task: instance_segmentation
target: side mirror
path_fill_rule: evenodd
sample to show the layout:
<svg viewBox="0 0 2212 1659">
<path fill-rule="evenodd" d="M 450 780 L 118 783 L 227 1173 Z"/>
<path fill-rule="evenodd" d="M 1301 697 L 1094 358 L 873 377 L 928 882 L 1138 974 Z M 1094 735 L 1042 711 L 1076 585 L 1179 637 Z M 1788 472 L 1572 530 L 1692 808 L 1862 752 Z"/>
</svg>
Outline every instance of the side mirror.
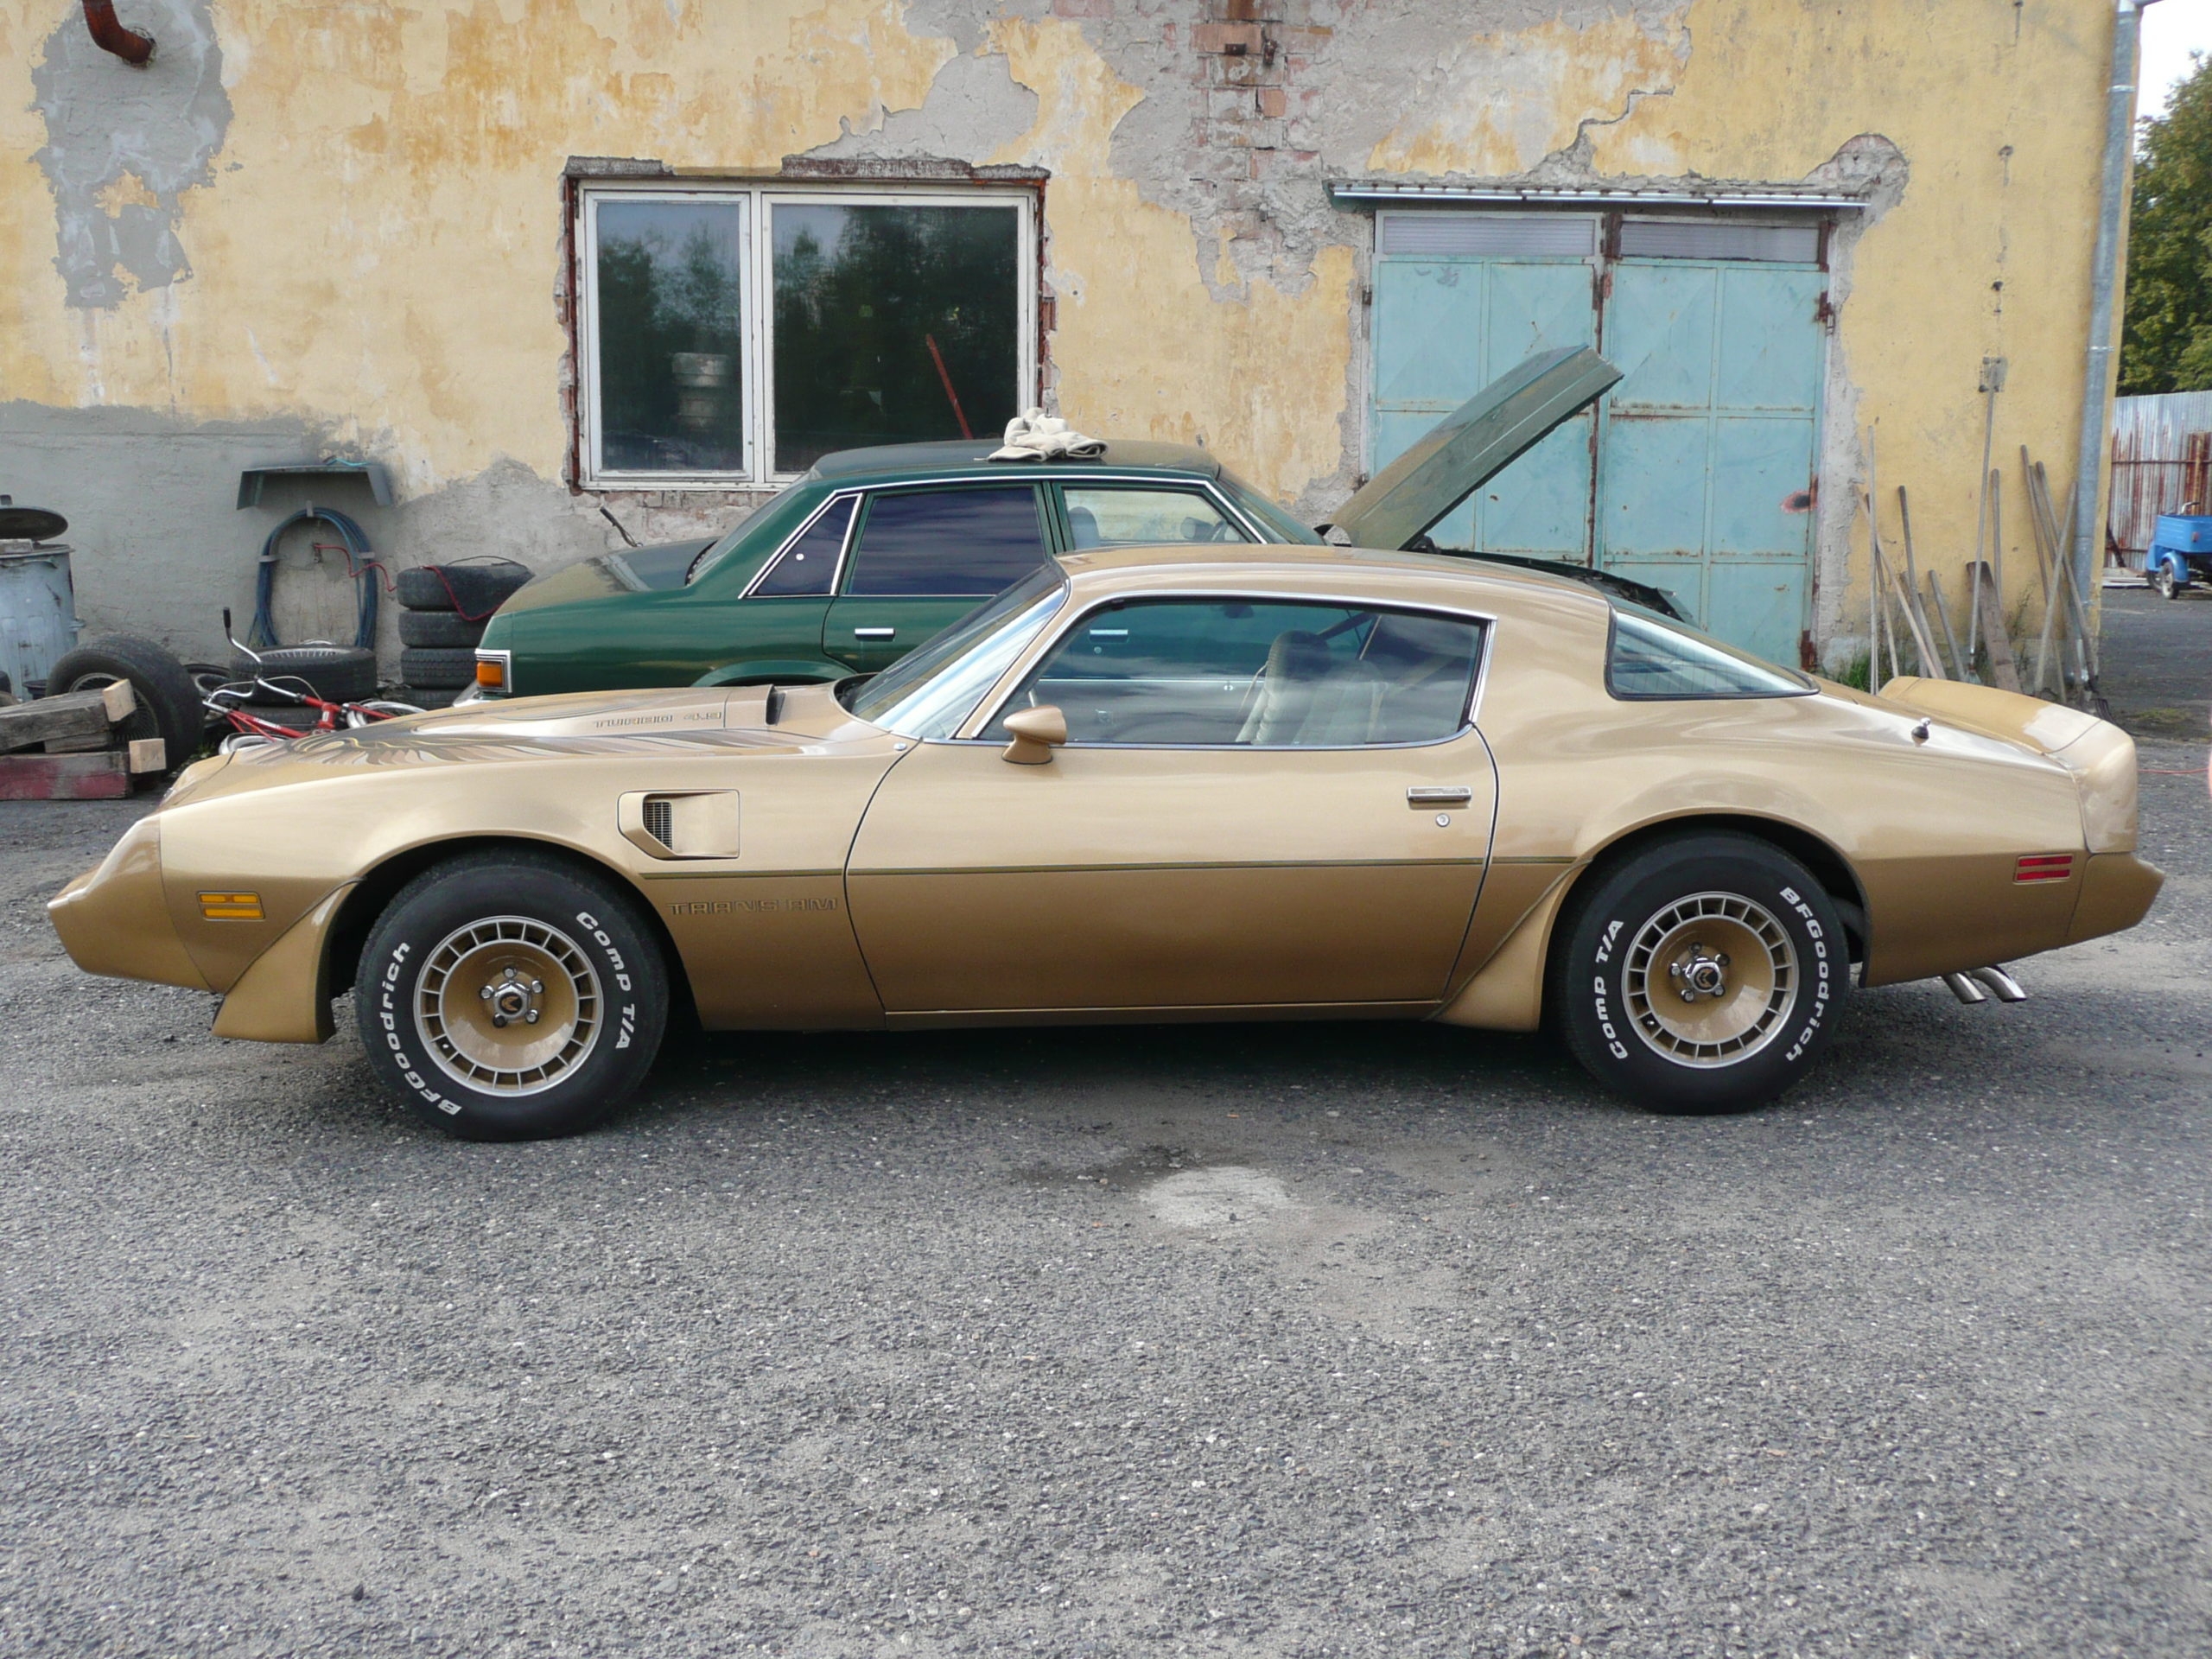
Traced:
<svg viewBox="0 0 2212 1659">
<path fill-rule="evenodd" d="M 1026 709 L 1007 716 L 1004 723 L 1014 740 L 1002 753 L 1002 759 L 1014 764 L 1040 765 L 1051 762 L 1052 748 L 1068 741 L 1067 724 L 1062 710 L 1055 706 L 1047 705 Z"/>
</svg>

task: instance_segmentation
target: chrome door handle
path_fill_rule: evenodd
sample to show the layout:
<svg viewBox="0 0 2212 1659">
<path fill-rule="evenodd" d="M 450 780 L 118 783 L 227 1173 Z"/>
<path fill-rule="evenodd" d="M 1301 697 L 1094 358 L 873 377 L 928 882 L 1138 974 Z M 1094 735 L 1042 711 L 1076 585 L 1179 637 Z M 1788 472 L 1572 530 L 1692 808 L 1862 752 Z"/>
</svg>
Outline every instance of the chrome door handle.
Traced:
<svg viewBox="0 0 2212 1659">
<path fill-rule="evenodd" d="M 1471 789 L 1467 786 L 1416 786 L 1407 789 L 1407 798 L 1409 807 L 1421 809 L 1442 805 L 1465 805 L 1471 801 Z"/>
<path fill-rule="evenodd" d="M 855 638 L 863 639 L 890 639 L 895 637 L 895 627 L 857 627 L 853 630 Z"/>
</svg>

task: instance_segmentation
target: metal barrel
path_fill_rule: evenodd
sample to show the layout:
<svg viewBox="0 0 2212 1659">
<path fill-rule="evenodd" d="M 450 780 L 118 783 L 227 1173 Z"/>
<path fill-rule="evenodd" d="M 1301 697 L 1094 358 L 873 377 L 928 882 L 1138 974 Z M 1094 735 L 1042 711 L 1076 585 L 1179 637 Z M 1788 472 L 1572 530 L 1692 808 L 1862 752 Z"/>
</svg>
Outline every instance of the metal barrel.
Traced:
<svg viewBox="0 0 2212 1659">
<path fill-rule="evenodd" d="M 29 683 L 45 681 L 56 662 L 76 645 L 80 626 L 74 613 L 69 548 L 56 543 L 10 550 L 0 548 L 0 672 L 4 672 L 16 697 L 28 697 Z"/>
</svg>

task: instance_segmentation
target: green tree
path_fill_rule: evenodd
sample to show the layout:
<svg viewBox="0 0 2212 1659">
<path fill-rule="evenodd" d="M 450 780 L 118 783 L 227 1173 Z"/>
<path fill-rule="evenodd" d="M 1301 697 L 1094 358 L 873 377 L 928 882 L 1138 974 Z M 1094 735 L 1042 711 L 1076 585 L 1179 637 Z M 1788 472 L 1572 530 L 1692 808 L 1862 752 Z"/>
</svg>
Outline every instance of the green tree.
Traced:
<svg viewBox="0 0 2212 1659">
<path fill-rule="evenodd" d="M 2143 121 L 2133 188 L 2120 391 L 2125 396 L 2212 388 L 2212 63 L 2195 54 L 2195 69 L 2176 87 L 2165 115 Z"/>
</svg>

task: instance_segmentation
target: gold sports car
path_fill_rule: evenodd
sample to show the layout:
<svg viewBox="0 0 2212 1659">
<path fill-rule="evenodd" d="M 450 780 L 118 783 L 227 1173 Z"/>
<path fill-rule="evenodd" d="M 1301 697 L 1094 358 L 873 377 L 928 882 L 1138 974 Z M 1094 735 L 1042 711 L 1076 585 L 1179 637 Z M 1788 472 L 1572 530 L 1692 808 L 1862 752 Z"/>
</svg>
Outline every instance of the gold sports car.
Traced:
<svg viewBox="0 0 2212 1659">
<path fill-rule="evenodd" d="M 706 1028 L 813 1030 L 1065 1022 L 1391 1017 L 1523 1031 L 1547 1017 L 1599 1079 L 1655 1110 L 1730 1112 L 1764 1103 L 1805 1073 L 1830 1039 L 1853 988 L 1943 975 L 2018 994 L 1997 963 L 2133 925 L 2162 881 L 2136 855 L 2136 757 L 2127 735 L 2082 712 L 1981 687 L 1904 678 L 1872 697 L 1750 658 L 1680 625 L 1567 581 L 1414 553 L 1211 544 L 1073 553 L 1049 563 L 880 675 L 837 684 L 594 693 L 476 705 L 203 761 L 50 908 L 60 937 L 83 969 L 221 992 L 218 1034 L 269 1041 L 322 1041 L 348 987 L 371 1063 L 424 1120 L 471 1138 L 573 1132 L 607 1113 L 647 1071 L 681 981 Z"/>
</svg>

